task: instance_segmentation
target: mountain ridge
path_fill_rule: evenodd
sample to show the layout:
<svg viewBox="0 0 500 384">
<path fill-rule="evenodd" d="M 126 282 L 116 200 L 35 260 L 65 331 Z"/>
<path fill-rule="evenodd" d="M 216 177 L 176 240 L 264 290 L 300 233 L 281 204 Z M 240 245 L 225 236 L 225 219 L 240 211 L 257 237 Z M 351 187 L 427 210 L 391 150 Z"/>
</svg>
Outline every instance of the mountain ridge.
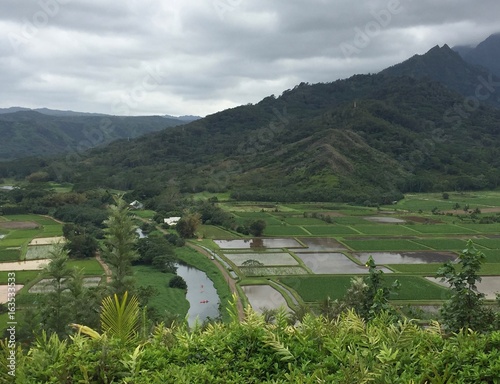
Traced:
<svg viewBox="0 0 500 384">
<path fill-rule="evenodd" d="M 172 127 L 131 140 L 120 140 L 81 154 L 79 161 L 69 162 L 63 157 L 41 164 L 26 161 L 0 166 L 0 176 L 16 174 L 20 178 L 43 169 L 53 180 L 73 182 L 76 190 L 100 187 L 132 191 L 133 197 L 147 202 L 148 206 L 158 208 L 166 190 L 173 189 L 181 193 L 212 192 L 229 192 L 233 198 L 241 200 L 280 201 L 343 201 L 369 205 L 392 202 L 401 198 L 403 192 L 415 192 L 496 188 L 500 183 L 500 112 L 494 103 L 484 103 L 478 98 L 473 106 L 465 104 L 471 92 L 477 90 L 477 80 L 488 73 L 464 60 L 446 45 L 433 47 L 425 55 L 416 55 L 404 62 L 372 75 L 358 75 L 328 83 L 309 84 L 301 83 L 277 96 L 271 95 L 254 104 L 240 106 L 219 112 L 179 127 Z"/>
</svg>

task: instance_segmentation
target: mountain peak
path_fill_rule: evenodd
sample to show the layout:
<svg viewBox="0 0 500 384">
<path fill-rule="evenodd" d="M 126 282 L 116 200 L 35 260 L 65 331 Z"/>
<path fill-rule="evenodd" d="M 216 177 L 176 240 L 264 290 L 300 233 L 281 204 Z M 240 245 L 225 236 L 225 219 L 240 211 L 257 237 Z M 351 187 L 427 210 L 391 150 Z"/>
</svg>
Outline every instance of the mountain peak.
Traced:
<svg viewBox="0 0 500 384">
<path fill-rule="evenodd" d="M 465 96 L 474 95 L 478 84 L 478 77 L 488 78 L 489 73 L 483 69 L 476 66 L 464 60 L 461 55 L 445 44 L 441 47 L 436 45 L 423 55 L 416 55 L 401 63 L 388 68 L 380 73 L 393 76 L 408 76 L 419 79 L 428 78 L 445 84 L 448 88 L 458 92 Z M 486 101 L 498 107 L 498 101 L 494 98 L 490 98 Z"/>
<path fill-rule="evenodd" d="M 491 35 L 475 47 L 454 47 L 454 50 L 458 52 L 462 56 L 464 60 L 471 64 L 480 66 L 490 71 L 495 75 L 500 76 L 500 33 L 496 33 Z"/>
</svg>

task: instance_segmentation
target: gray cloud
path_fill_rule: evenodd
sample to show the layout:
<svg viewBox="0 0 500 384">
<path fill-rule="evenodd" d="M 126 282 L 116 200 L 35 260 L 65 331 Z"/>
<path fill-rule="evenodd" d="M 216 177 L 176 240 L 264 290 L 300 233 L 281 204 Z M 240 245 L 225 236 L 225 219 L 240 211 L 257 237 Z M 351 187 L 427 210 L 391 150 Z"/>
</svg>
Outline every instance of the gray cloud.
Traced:
<svg viewBox="0 0 500 384">
<path fill-rule="evenodd" d="M 327 82 L 359 73 L 375 72 L 418 53 L 423 53 L 437 44 L 475 44 L 500 29 L 497 22 L 500 6 L 497 0 L 484 0 L 479 3 L 466 0 L 374 0 L 353 3 L 347 0 L 277 0 L 272 2 L 261 0 L 176 0 L 165 2 L 158 0 L 124 0 L 120 2 L 103 2 L 99 0 L 45 0 L 33 1 L 3 0 L 0 9 L 0 82 L 2 86 L 0 107 L 16 105 L 126 114 L 209 114 L 230 107 L 257 101 L 271 94 L 277 94 L 301 82 Z"/>
</svg>

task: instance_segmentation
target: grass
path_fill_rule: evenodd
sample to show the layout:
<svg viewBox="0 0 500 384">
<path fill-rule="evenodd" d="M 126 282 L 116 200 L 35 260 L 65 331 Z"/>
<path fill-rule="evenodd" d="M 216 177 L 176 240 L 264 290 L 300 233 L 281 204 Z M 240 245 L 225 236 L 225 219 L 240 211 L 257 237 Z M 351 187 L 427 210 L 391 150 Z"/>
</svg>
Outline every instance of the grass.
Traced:
<svg viewBox="0 0 500 384">
<path fill-rule="evenodd" d="M 411 228 L 421 233 L 426 234 L 470 234 L 477 232 L 472 229 L 454 225 L 446 224 L 441 224 L 421 225 L 417 224 L 411 226 Z"/>
<path fill-rule="evenodd" d="M 428 264 L 384 264 L 387 266 L 397 272 L 407 274 L 417 274 L 429 276 L 433 276 L 437 274 L 438 269 L 444 265 L 441 263 L 430 263 Z"/>
<path fill-rule="evenodd" d="M 343 241 L 344 244 L 353 249 L 357 251 L 400 251 L 421 250 L 425 250 L 430 249 L 424 245 L 413 242 L 413 241 L 401 239 L 388 239 L 386 240 L 347 240 Z"/>
<path fill-rule="evenodd" d="M 134 213 L 133 214 L 141 218 L 148 219 L 152 219 L 156 214 L 156 212 L 152 210 L 136 210 L 132 212 Z"/>
<path fill-rule="evenodd" d="M 357 225 L 353 227 L 360 232 L 367 235 L 415 235 L 415 232 L 408 228 L 402 225 L 392 224 L 375 224 L 370 225 Z"/>
<path fill-rule="evenodd" d="M 50 182 L 48 183 L 50 187 L 50 188 L 54 190 L 55 192 L 62 193 L 71 192 L 73 188 L 73 184 L 69 183 L 62 183 Z"/>
<path fill-rule="evenodd" d="M 337 276 L 333 277 L 327 276 L 288 276 L 286 277 L 281 277 L 277 279 L 279 282 L 296 291 L 299 296 L 306 302 L 317 302 L 325 299 L 328 297 L 333 300 L 343 298 L 346 292 L 351 283 L 351 277 L 347 276 Z"/>
<path fill-rule="evenodd" d="M 302 298 L 306 302 L 312 303 L 321 301 L 329 297 L 333 300 L 343 298 L 347 290 L 351 283 L 351 277 L 347 276 L 332 277 L 328 276 L 294 276 L 292 277 L 279 277 L 278 281 L 295 290 Z M 387 286 L 391 285 L 396 279 L 400 282 L 401 288 L 397 295 L 392 295 L 390 299 L 397 300 L 446 300 L 448 297 L 448 290 L 424 279 L 418 276 L 407 276 L 383 275 Z"/>
<path fill-rule="evenodd" d="M 136 285 L 139 287 L 144 287 L 151 286 L 157 291 L 157 295 L 150 298 L 148 306 L 156 309 L 158 312 L 163 314 L 166 311 L 173 314 L 178 314 L 182 319 L 187 315 L 189 308 L 189 303 L 186 298 L 186 294 L 184 290 L 168 287 L 169 280 L 176 274 L 164 273 L 150 266 L 134 266 L 133 269 L 136 280 Z"/>
<path fill-rule="evenodd" d="M 500 233 L 500 224 L 496 223 L 494 224 L 460 224 L 460 227 L 463 227 L 481 233 Z"/>
<path fill-rule="evenodd" d="M 232 239 L 236 239 L 241 238 L 233 233 L 216 226 L 210 225 L 200 225 L 197 230 L 197 234 L 203 238 L 214 239 L 222 239 L 227 240 Z"/>
<path fill-rule="evenodd" d="M 390 299 L 395 300 L 427 300 L 431 301 L 438 300 L 447 300 L 449 297 L 449 290 L 431 282 L 422 277 L 414 276 L 403 276 L 387 275 L 383 277 L 388 285 L 392 284 L 396 279 L 400 282 L 401 286 L 400 290 L 395 294 L 391 295 Z"/>
<path fill-rule="evenodd" d="M 321 236 L 330 235 L 337 235 L 356 234 L 360 233 L 349 227 L 340 225 L 321 225 L 319 226 L 305 226 L 303 227 L 313 235 Z"/>
<path fill-rule="evenodd" d="M 486 259 L 485 258 L 485 263 L 500 263 L 500 250 L 481 250 L 481 252 L 485 255 Z"/>
<path fill-rule="evenodd" d="M 300 227 L 296 226 L 280 225 L 272 225 L 266 227 L 264 231 L 264 235 L 269 236 L 306 236 L 309 234 Z"/>
<path fill-rule="evenodd" d="M 496 238 L 494 239 L 475 239 L 473 240 L 474 244 L 483 246 L 484 247 L 491 249 L 500 249 L 500 238 Z"/>
<path fill-rule="evenodd" d="M 426 246 L 435 250 L 451 251 L 452 250 L 462 250 L 465 248 L 466 242 L 465 240 L 450 238 L 442 239 L 419 239 L 414 241 L 418 243 Z"/>
<path fill-rule="evenodd" d="M 40 273 L 40 271 L 32 270 L 34 271 L 17 271 L 13 272 L 15 275 L 16 283 L 25 285 L 32 281 L 36 280 L 38 277 Z M 12 272 L 4 271 L 0 271 L 0 284 L 7 284 L 8 278 L 8 273 L 12 273 Z"/>
<path fill-rule="evenodd" d="M 20 249 L 10 249 L 4 246 L 0 247 L 0 262 L 12 261 L 16 261 L 19 260 L 20 256 Z"/>
<path fill-rule="evenodd" d="M 72 268 L 76 267 L 77 268 L 82 268 L 85 275 L 101 275 L 105 273 L 102 267 L 96 259 L 91 258 L 89 259 L 83 259 L 79 260 L 71 259 L 68 262 L 68 267 Z"/>
<path fill-rule="evenodd" d="M 283 219 L 283 221 L 289 225 L 323 225 L 326 223 L 325 222 L 321 220 L 316 218 L 296 217 L 288 217 Z"/>
</svg>

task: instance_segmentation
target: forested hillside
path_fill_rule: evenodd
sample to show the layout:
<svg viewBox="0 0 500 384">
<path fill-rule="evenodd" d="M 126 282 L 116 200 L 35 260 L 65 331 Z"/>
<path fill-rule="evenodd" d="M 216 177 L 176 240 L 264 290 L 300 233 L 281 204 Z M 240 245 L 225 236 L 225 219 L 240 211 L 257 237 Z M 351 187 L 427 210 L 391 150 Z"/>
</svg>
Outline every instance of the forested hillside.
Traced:
<svg viewBox="0 0 500 384">
<path fill-rule="evenodd" d="M 157 195 L 168 185 L 175 185 L 181 192 L 216 191 L 230 191 L 235 198 L 261 200 L 329 200 L 375 203 L 396 200 L 402 192 L 439 190 L 495 188 L 499 184 L 500 112 L 484 104 L 461 114 L 459 107 L 463 106 L 463 98 L 435 81 L 380 75 L 361 75 L 327 84 L 301 84 L 277 97 L 271 96 L 254 105 L 242 106 L 215 114 L 181 127 L 177 127 L 131 141 L 123 140 L 90 152 L 74 163 L 64 158 L 49 163 L 28 162 L 3 165 L 2 176 L 26 176 L 43 168 L 55 179 L 74 182 L 82 189 L 98 186 L 137 191 L 138 195 L 147 198 Z"/>
<path fill-rule="evenodd" d="M 234 199 L 278 201 L 342 201 L 370 205 L 398 200 L 404 192 L 415 192 L 496 188 L 500 181 L 500 112 L 496 107 L 496 79 L 485 71 L 465 62 L 457 53 L 445 45 L 374 75 L 359 75 L 329 83 L 310 84 L 302 83 L 276 97 L 272 95 L 257 103 L 229 109 L 190 123 L 132 140 L 123 140 L 88 152 L 80 151 L 50 161 L 30 159 L 0 165 L 0 177 L 24 178 L 40 170 L 52 180 L 75 183 L 77 190 L 99 187 L 134 190 L 136 197 L 146 201 L 170 187 L 184 193 L 205 191 L 230 193 Z M 23 145 L 30 154 L 37 155 L 26 145 L 33 140 L 45 140 L 46 144 L 36 148 L 69 147 L 63 133 L 40 134 L 41 126 L 52 126 L 54 117 L 36 114 L 32 111 L 0 116 L 4 125 L 10 127 L 4 134 L 11 149 Z M 123 137 L 132 137 L 167 124 L 166 118 L 113 118 L 113 132 Z M 78 117 L 78 123 L 66 116 L 56 121 L 68 132 L 74 132 L 76 142 L 87 139 L 84 129 L 101 117 Z M 474 96 L 479 83 L 483 85 L 480 98 Z M 21 124 L 30 128 L 12 129 Z"/>
<path fill-rule="evenodd" d="M 436 46 L 423 55 L 416 55 L 404 62 L 388 68 L 380 73 L 393 76 L 409 76 L 420 79 L 425 78 L 434 80 L 443 84 L 452 90 L 459 92 L 465 97 L 469 97 L 474 101 L 486 103 L 498 108 L 500 104 L 497 91 L 496 89 L 500 83 L 500 75 L 482 66 L 476 61 L 466 61 L 458 53 L 445 45 L 442 47 Z"/>
<path fill-rule="evenodd" d="M 8 160 L 31 156 L 49 156 L 62 153 L 81 153 L 90 148 L 107 144 L 121 138 L 132 139 L 151 132 L 158 131 L 173 126 L 183 124 L 181 120 L 164 118 L 158 116 L 140 117 L 123 117 L 74 113 L 61 111 L 51 111 L 47 109 L 45 113 L 29 110 L 20 110 L 16 112 L 0 114 L 0 161 Z"/>
</svg>

